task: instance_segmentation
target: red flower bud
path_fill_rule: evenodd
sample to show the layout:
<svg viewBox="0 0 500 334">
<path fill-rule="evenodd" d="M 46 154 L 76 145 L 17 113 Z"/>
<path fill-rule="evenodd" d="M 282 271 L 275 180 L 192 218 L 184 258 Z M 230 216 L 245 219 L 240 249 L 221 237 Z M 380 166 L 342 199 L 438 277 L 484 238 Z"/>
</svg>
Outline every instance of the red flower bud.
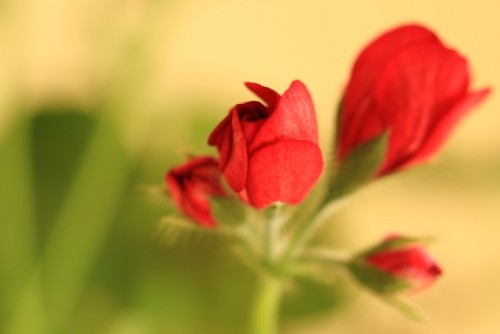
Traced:
<svg viewBox="0 0 500 334">
<path fill-rule="evenodd" d="M 193 158 L 184 164 L 168 171 L 165 178 L 167 187 L 174 202 L 179 209 L 185 214 L 201 225 L 208 227 L 214 227 L 216 222 L 212 214 L 209 198 L 227 195 L 221 184 L 221 176 L 217 162 L 214 158 L 206 156 Z"/>
<path fill-rule="evenodd" d="M 389 237 L 379 245 L 358 256 L 351 264 L 351 268 L 355 276 L 363 283 L 379 293 L 388 294 L 404 291 L 415 291 L 420 290 L 428 286 L 432 283 L 440 276 L 442 272 L 440 268 L 423 247 L 421 242 L 416 239 L 401 237 Z"/>
<path fill-rule="evenodd" d="M 313 103 L 307 88 L 299 81 L 294 81 L 282 97 L 273 90 L 255 83 L 246 83 L 247 87 L 266 103 L 252 101 L 236 105 L 209 136 L 208 144 L 217 147 L 220 153 L 220 167 L 230 187 L 246 202 L 257 208 L 263 208 L 277 202 L 296 204 L 303 200 L 317 180 L 323 168 L 323 161 L 318 142 L 318 135 L 316 119 Z"/>
<path fill-rule="evenodd" d="M 360 54 L 353 67 L 350 80 L 346 88 L 340 111 L 338 150 L 338 158 L 341 162 L 358 146 L 380 136 L 385 133 L 389 133 L 389 140 L 385 157 L 378 170 L 378 175 L 384 175 L 410 166 L 425 161 L 438 151 L 460 119 L 488 95 L 489 88 L 469 92 L 469 71 L 466 59 L 454 50 L 445 46 L 433 32 L 421 26 L 413 25 L 406 25 L 387 32 L 368 45 Z"/>
</svg>

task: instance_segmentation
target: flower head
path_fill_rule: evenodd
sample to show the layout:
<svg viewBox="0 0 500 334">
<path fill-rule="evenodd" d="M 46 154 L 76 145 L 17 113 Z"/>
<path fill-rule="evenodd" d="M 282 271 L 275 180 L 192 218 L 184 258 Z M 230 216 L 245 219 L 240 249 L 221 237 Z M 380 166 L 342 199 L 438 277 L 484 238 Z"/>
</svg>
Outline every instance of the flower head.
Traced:
<svg viewBox="0 0 500 334">
<path fill-rule="evenodd" d="M 233 107 L 226 118 L 214 129 L 207 143 L 218 148 L 220 155 L 220 168 L 230 187 L 246 202 L 257 208 L 264 208 L 276 202 L 296 204 L 302 201 L 315 183 L 321 173 L 323 166 L 322 156 L 318 143 L 318 136 L 315 112 L 311 97 L 306 87 L 299 81 L 294 81 L 282 96 L 273 90 L 255 83 L 245 83 L 248 88 L 265 102 L 252 101 L 239 104 Z"/>
<path fill-rule="evenodd" d="M 417 291 L 429 286 L 440 276 L 442 272 L 439 266 L 424 248 L 422 242 L 417 239 L 409 238 L 398 236 L 392 236 L 387 238 L 380 244 L 357 256 L 351 263 L 350 267 L 355 277 L 362 283 L 378 293 L 387 294 L 391 294 L 406 291 Z"/>
<path fill-rule="evenodd" d="M 456 51 L 445 46 L 433 32 L 423 26 L 415 25 L 405 25 L 386 32 L 367 46 L 358 57 L 352 70 L 351 77 L 346 87 L 340 111 L 340 118 L 338 132 L 338 158 L 341 162 L 354 150 L 362 144 L 388 133 L 389 137 L 385 157 L 378 169 L 377 175 L 388 174 L 427 160 L 440 149 L 451 132 L 464 115 L 484 99 L 489 94 L 489 88 L 469 91 L 470 78 L 467 60 Z"/>
<path fill-rule="evenodd" d="M 221 184 L 221 175 L 218 168 L 218 162 L 213 158 L 208 156 L 194 157 L 184 164 L 168 171 L 165 177 L 167 187 L 172 198 L 177 207 L 186 215 L 201 225 L 208 227 L 213 227 L 217 224 L 212 214 L 209 198 L 212 197 L 225 196 L 226 192 Z"/>
</svg>

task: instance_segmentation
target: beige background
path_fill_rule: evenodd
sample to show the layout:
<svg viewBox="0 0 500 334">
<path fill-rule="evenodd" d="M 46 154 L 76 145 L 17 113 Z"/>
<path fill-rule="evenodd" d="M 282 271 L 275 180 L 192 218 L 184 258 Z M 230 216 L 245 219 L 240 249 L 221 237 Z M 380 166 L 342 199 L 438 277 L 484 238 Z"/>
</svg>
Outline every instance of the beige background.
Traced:
<svg viewBox="0 0 500 334">
<path fill-rule="evenodd" d="M 243 81 L 255 81 L 283 91 L 293 79 L 300 78 L 310 88 L 318 111 L 322 141 L 326 147 L 332 136 L 333 113 L 354 58 L 362 46 L 384 30 L 405 22 L 420 22 L 434 29 L 447 44 L 456 48 L 469 58 L 474 78 L 473 87 L 493 86 L 493 93 L 489 100 L 459 126 L 446 147 L 433 164 L 379 182 L 361 192 L 352 205 L 342 212 L 343 222 L 344 246 L 354 250 L 371 243 L 389 232 L 437 236 L 432 251 L 444 266 L 445 276 L 434 288 L 409 298 L 431 317 L 427 324 L 413 324 L 363 291 L 353 293 L 354 301 L 338 316 L 325 315 L 287 329 L 285 333 L 418 333 L 491 334 L 500 332 L 500 242 L 500 100 L 497 93 L 500 82 L 500 2 L 493 0 L 460 1 L 448 0 L 407 1 L 403 0 L 353 1 L 316 0 L 307 1 L 261 0 L 248 1 L 222 0 L 174 1 L 26 0 L 2 3 L 0 11 L 0 107 L 0 130 L 7 126 L 9 117 L 8 106 L 18 103 L 20 97 L 27 105 L 55 99 L 66 99 L 89 103 L 105 93 L 127 96 L 131 102 L 123 109 L 131 147 L 147 132 L 157 118 L 187 111 L 194 100 L 215 103 L 226 108 L 250 97 L 242 85 Z M 324 232 L 334 235 L 339 229 L 332 226 Z M 217 117 L 226 113 L 222 108 Z"/>
</svg>

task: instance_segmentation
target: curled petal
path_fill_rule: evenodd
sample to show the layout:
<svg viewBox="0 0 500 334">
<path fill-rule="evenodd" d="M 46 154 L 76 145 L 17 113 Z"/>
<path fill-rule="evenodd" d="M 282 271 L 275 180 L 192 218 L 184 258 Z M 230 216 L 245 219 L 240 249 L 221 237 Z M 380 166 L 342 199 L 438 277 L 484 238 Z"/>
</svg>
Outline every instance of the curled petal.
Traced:
<svg viewBox="0 0 500 334">
<path fill-rule="evenodd" d="M 226 161 L 227 163 L 221 167 L 224 175 L 228 183 L 233 190 L 237 192 L 241 191 L 245 186 L 247 175 L 247 166 L 248 162 L 247 147 L 246 141 L 238 114 L 236 109 L 231 110 L 231 119 L 232 131 L 225 137 L 231 139 L 231 148 L 227 153 L 221 152 L 221 161 Z"/>
<path fill-rule="evenodd" d="M 261 85 L 256 83 L 249 82 L 245 82 L 245 86 L 260 98 L 266 103 L 269 110 L 274 110 L 278 103 L 280 98 L 280 95 L 275 91 L 270 88 Z"/>
<path fill-rule="evenodd" d="M 296 79 L 285 92 L 279 101 L 277 107 L 262 126 L 250 146 L 250 152 L 262 146 L 277 140 L 291 138 L 298 140 L 309 141 L 314 144 L 318 144 L 318 136 L 316 116 L 312 99 L 305 85 Z"/>
</svg>

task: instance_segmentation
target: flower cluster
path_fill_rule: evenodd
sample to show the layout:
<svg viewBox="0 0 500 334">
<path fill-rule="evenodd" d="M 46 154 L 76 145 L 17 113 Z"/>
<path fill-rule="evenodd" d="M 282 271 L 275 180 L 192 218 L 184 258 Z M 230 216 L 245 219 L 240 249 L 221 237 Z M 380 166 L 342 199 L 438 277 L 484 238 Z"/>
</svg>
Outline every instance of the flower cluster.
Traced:
<svg viewBox="0 0 500 334">
<path fill-rule="evenodd" d="M 226 225 L 214 214 L 214 203 L 229 200 L 243 204 L 252 214 L 243 219 L 243 228 L 236 230 L 243 243 L 253 238 L 262 241 L 264 250 L 254 249 L 254 255 L 275 273 L 285 276 L 304 253 L 306 243 L 319 224 L 327 207 L 368 182 L 426 161 L 439 151 L 459 121 L 489 94 L 489 88 L 471 90 L 467 60 L 456 51 L 448 47 L 430 29 L 417 25 L 405 25 L 386 32 L 364 48 L 356 60 L 339 106 L 337 135 L 332 156 L 323 156 L 318 139 L 318 132 L 314 105 L 310 94 L 304 83 L 296 79 L 281 95 L 274 90 L 256 83 L 246 83 L 246 87 L 259 98 L 235 105 L 208 137 L 208 144 L 216 148 L 218 157 L 194 157 L 184 164 L 169 171 L 166 175 L 166 185 L 173 201 L 180 211 L 200 226 L 224 229 Z M 341 262 L 361 284 L 381 295 L 420 290 L 433 282 L 441 273 L 441 269 L 427 253 L 421 240 L 399 236 L 390 237 L 373 247 Z M 284 237 L 281 233 L 282 221 L 293 221 L 295 228 Z M 245 236 L 246 227 L 253 224 L 257 233 Z M 301 205 L 305 205 L 283 213 L 280 208 Z M 282 246 L 278 250 L 271 245 L 279 241 Z"/>
</svg>

